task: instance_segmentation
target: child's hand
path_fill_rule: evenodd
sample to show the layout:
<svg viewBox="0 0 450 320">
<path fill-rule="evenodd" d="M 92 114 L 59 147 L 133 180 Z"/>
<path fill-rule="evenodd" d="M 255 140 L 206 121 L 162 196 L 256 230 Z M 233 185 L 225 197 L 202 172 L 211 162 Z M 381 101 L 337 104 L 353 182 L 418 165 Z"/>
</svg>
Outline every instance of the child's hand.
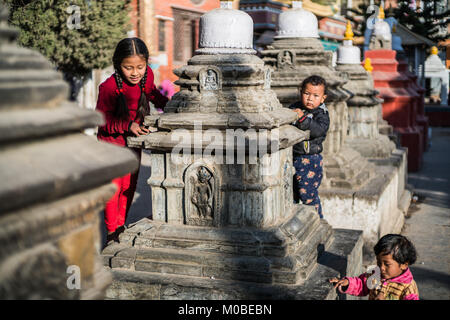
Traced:
<svg viewBox="0 0 450 320">
<path fill-rule="evenodd" d="M 130 131 L 137 136 L 144 135 L 148 134 L 149 133 L 149 129 L 148 129 L 143 126 L 138 126 L 140 125 L 133 121 L 130 127 Z"/>
<path fill-rule="evenodd" d="M 386 300 L 384 295 L 383 292 L 380 292 L 375 299 L 376 300 Z"/>
<path fill-rule="evenodd" d="M 344 293 L 342 289 L 344 286 L 344 288 L 348 286 L 349 284 L 349 283 L 348 279 L 343 279 L 331 278 L 333 279 L 329 279 L 330 284 L 331 283 L 335 283 L 334 288 L 338 288 L 341 293 Z"/>
<path fill-rule="evenodd" d="M 293 112 L 294 110 L 297 114 L 299 119 L 300 118 L 304 115 L 304 113 L 301 109 L 297 108 L 298 109 L 293 109 Z"/>
</svg>

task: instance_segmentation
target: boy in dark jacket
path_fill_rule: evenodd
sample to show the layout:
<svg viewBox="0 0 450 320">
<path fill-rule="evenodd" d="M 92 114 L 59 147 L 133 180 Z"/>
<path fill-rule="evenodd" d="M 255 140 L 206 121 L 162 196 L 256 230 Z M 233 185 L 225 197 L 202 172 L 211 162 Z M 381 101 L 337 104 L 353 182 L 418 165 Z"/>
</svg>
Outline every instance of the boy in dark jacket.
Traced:
<svg viewBox="0 0 450 320">
<path fill-rule="evenodd" d="M 314 75 L 307 78 L 302 82 L 301 89 L 301 101 L 292 104 L 289 108 L 298 113 L 298 119 L 293 123 L 298 129 L 310 131 L 310 138 L 293 146 L 293 154 L 294 166 L 296 171 L 295 178 L 295 191 L 304 205 L 314 205 L 320 217 L 323 218 L 321 205 L 318 190 L 322 179 L 323 165 L 323 161 L 321 153 L 323 149 L 322 144 L 326 137 L 330 122 L 328 111 L 324 103 L 326 96 L 326 80 L 319 76 Z"/>
</svg>

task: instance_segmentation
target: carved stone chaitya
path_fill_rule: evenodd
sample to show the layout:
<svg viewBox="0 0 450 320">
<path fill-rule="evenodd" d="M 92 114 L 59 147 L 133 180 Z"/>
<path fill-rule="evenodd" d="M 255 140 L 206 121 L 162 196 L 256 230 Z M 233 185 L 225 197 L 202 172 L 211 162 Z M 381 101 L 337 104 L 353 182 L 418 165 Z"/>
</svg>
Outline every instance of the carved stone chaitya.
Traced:
<svg viewBox="0 0 450 320">
<path fill-rule="evenodd" d="M 324 50 L 318 38 L 318 25 L 317 20 L 313 14 L 301 8 L 295 8 L 282 13 L 279 18 L 279 29 L 273 43 L 262 52 L 263 61 L 272 69 L 272 88 L 276 93 L 278 98 L 284 107 L 288 107 L 293 103 L 300 100 L 299 86 L 304 79 L 313 74 L 319 75 L 326 79 L 328 86 L 326 105 L 330 115 L 330 126 L 324 145 L 324 178 L 322 184 L 322 189 L 328 188 L 345 188 L 351 190 L 359 187 L 371 179 L 372 175 L 371 165 L 365 160 L 361 159 L 361 155 L 344 144 L 348 128 L 348 113 L 346 101 L 352 94 L 343 87 L 347 80 L 331 67 L 332 53 Z M 286 18 L 292 19 L 295 14 L 298 21 L 307 20 L 311 22 L 302 28 L 293 26 L 285 22 Z M 290 52 L 295 59 L 291 68 L 286 68 L 281 59 L 286 52 Z M 282 29 L 289 28 L 289 32 Z M 307 34 L 306 38 L 303 34 Z"/>
<path fill-rule="evenodd" d="M 359 48 L 352 46 L 352 36 L 349 36 L 339 48 L 336 70 L 347 74 L 349 80 L 343 87 L 352 92 L 353 96 L 347 101 L 349 116 L 349 128 L 346 143 L 372 162 L 377 164 L 376 171 L 377 181 L 372 185 L 373 203 L 372 216 L 378 216 L 379 229 L 384 233 L 393 232 L 399 232 L 402 225 L 404 216 L 408 209 L 412 193 L 406 189 L 407 171 L 406 150 L 399 148 L 385 135 L 380 133 L 380 126 L 387 127 L 382 121 L 381 105 L 382 99 L 376 97 L 379 92 L 375 90 L 371 74 L 361 64 Z M 335 215 L 331 221 L 342 226 L 347 226 L 342 221 L 351 217 L 341 218 Z M 370 71 L 370 59 L 366 63 L 366 68 Z M 351 34 L 351 27 L 349 21 L 347 34 Z M 369 232 L 368 228 L 360 227 Z M 374 223 L 372 219 L 369 223 Z"/>
<path fill-rule="evenodd" d="M 100 113 L 79 108 L 68 100 L 68 87 L 62 77 L 44 57 L 35 51 L 17 46 L 16 41 L 19 32 L 7 25 L 8 13 L 4 5 L 0 3 L 0 182 L 0 299 L 100 299 L 104 297 L 107 286 L 111 283 L 111 274 L 103 268 L 100 257 L 99 212 L 104 208 L 105 202 L 115 193 L 115 186 L 110 183 L 112 179 L 137 169 L 138 162 L 133 152 L 108 144 L 101 143 L 81 133 L 84 129 L 94 127 L 104 122 Z"/>
<path fill-rule="evenodd" d="M 229 5 L 209 12 L 201 17 L 199 49 L 186 65 L 176 70 L 180 90 L 167 105 L 164 114 L 146 117 L 145 124 L 157 127 L 159 131 L 143 137 L 128 139 L 129 145 L 151 149 L 152 174 L 148 181 L 152 189 L 152 219 L 143 219 L 125 231 L 120 238 L 121 244 L 108 247 L 103 251 L 106 265 L 110 267 L 114 276 L 113 284 L 108 293 L 108 298 L 209 299 L 288 298 L 303 299 L 307 298 L 326 299 L 335 297 L 336 292 L 321 280 L 330 273 L 353 272 L 360 269 L 362 240 L 359 231 L 334 230 L 309 207 L 293 203 L 292 186 L 293 182 L 292 145 L 305 139 L 308 134 L 290 125 L 296 118 L 296 113 L 282 107 L 270 87 L 270 71 L 252 48 L 253 20 L 241 11 L 229 9 Z M 322 265 L 330 258 L 338 266 L 339 272 Z M 324 249 L 334 254 L 321 255 Z M 225 33 L 222 29 L 225 24 L 230 29 Z M 340 261 L 347 261 L 344 267 Z"/>
<path fill-rule="evenodd" d="M 391 28 L 389 24 L 384 20 L 385 16 L 383 7 L 381 5 L 380 8 L 378 18 L 377 18 L 373 27 L 373 32 L 370 37 L 369 50 L 377 50 L 381 49 L 390 50 L 392 49 L 392 37 Z"/>
</svg>

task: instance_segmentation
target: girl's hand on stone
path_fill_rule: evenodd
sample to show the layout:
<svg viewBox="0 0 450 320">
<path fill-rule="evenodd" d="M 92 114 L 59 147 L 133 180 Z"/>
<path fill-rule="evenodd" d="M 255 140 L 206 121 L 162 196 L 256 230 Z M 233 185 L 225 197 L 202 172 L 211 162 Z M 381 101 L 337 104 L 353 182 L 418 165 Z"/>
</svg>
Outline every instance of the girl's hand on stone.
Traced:
<svg viewBox="0 0 450 320">
<path fill-rule="evenodd" d="M 133 134 L 137 136 L 144 135 L 148 134 L 149 133 L 149 129 L 148 129 L 143 126 L 141 126 L 135 122 L 132 122 L 131 127 L 130 125 L 130 130 Z"/>
<path fill-rule="evenodd" d="M 329 279 L 329 282 L 334 284 L 334 288 L 336 289 L 337 287 L 341 293 L 345 293 L 343 292 L 343 288 L 346 288 L 349 284 L 349 283 L 348 279 L 343 278 L 345 279 L 331 278 L 333 279 Z"/>
</svg>

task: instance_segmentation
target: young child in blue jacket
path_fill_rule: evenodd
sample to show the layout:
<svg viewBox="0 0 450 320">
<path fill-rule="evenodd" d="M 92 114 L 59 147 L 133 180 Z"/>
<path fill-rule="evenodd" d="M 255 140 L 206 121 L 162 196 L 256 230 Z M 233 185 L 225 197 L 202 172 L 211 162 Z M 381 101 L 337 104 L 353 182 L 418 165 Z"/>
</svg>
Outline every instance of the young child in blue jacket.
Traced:
<svg viewBox="0 0 450 320">
<path fill-rule="evenodd" d="M 308 205 L 314 205 L 320 217 L 323 218 L 322 209 L 319 196 L 318 191 L 323 175 L 323 159 L 321 153 L 324 149 L 322 144 L 326 137 L 330 122 L 329 113 L 324 103 L 326 96 L 327 85 L 325 79 L 316 75 L 312 75 L 303 81 L 301 87 L 301 100 L 288 107 L 297 113 L 298 118 L 293 125 L 302 130 L 310 130 L 310 138 L 293 146 L 293 156 L 294 166 L 296 171 L 295 176 L 294 191 L 303 204 Z"/>
</svg>

